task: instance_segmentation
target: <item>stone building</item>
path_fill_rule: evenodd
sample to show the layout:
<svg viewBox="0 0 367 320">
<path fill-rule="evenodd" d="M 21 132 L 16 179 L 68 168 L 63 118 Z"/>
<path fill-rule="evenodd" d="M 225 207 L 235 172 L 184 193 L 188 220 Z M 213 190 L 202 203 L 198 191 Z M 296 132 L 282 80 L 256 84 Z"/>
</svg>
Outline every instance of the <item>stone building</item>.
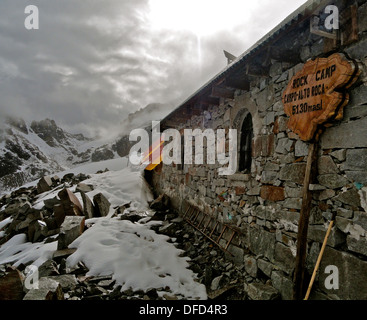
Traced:
<svg viewBox="0 0 367 320">
<path fill-rule="evenodd" d="M 302 296 L 307 288 L 331 219 L 336 216 L 335 225 L 330 233 L 310 299 L 367 299 L 367 72 L 367 0 L 342 1 L 309 1 L 259 41 L 193 94 L 161 122 L 161 129 L 174 128 L 183 133 L 183 129 L 238 129 L 238 164 L 236 174 L 221 177 L 217 171 L 219 164 L 188 165 L 184 164 L 166 165 L 162 163 L 147 173 L 157 195 L 165 193 L 169 196 L 173 207 L 194 224 L 201 222 L 201 231 L 208 216 L 208 229 L 214 228 L 217 233 L 224 225 L 229 227 L 217 240 L 229 252 L 228 257 L 239 264 L 252 265 L 254 283 L 270 285 L 278 291 L 283 299 L 293 299 L 298 251 L 297 247 L 300 228 L 302 206 L 305 192 L 311 195 L 305 241 L 306 248 Z M 349 102 L 345 104 L 343 117 L 338 117 L 326 126 L 318 140 L 303 141 L 289 126 L 290 117 L 285 111 L 283 94 L 293 77 L 304 68 L 305 64 L 318 58 L 327 58 L 336 53 L 346 57 L 358 70 L 354 84 L 348 88 Z M 329 31 L 323 24 L 328 15 L 324 9 L 331 4 L 339 9 L 340 30 Z M 314 175 L 309 186 L 304 190 L 309 148 L 314 143 L 317 147 L 316 161 L 312 167 Z M 338 273 L 334 273 L 338 286 L 328 286 L 329 266 L 336 266 Z M 190 218 L 190 208 L 196 208 L 196 218 Z"/>
</svg>

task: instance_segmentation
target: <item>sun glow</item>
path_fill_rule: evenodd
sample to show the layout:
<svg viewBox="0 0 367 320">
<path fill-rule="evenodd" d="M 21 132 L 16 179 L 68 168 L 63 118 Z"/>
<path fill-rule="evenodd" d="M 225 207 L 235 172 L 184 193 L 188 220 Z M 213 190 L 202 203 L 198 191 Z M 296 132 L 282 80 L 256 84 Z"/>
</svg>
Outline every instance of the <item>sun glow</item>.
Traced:
<svg viewBox="0 0 367 320">
<path fill-rule="evenodd" d="M 149 0 L 150 10 L 149 18 L 153 28 L 162 29 L 166 29 L 174 31 L 181 30 L 191 31 L 199 37 L 212 34 L 222 30 L 229 30 L 242 23 L 251 15 L 251 11 L 257 6 L 256 1 L 242 0 L 156 0 Z"/>
</svg>

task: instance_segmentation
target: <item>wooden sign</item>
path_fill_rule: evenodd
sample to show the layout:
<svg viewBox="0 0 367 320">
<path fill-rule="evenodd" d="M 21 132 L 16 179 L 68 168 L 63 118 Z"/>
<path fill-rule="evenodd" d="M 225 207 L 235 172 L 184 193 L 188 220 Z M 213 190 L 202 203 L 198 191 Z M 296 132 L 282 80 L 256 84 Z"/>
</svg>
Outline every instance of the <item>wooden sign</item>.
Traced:
<svg viewBox="0 0 367 320">
<path fill-rule="evenodd" d="M 360 74 L 357 63 L 347 60 L 343 54 L 336 53 L 327 58 L 319 58 L 307 62 L 302 70 L 297 73 L 291 80 L 283 94 L 283 101 L 285 113 L 290 117 L 288 127 L 300 137 L 304 141 L 309 141 L 315 138 L 318 139 L 320 132 L 320 128 L 330 126 L 331 121 L 343 119 L 343 108 L 349 103 L 349 95 L 346 91 L 357 79 Z"/>
</svg>

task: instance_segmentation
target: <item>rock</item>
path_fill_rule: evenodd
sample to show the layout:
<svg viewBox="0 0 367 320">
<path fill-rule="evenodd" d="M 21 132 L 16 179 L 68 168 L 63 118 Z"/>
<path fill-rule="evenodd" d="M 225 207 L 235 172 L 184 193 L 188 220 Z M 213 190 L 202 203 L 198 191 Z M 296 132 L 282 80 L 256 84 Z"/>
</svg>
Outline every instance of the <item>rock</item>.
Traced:
<svg viewBox="0 0 367 320">
<path fill-rule="evenodd" d="M 110 150 L 103 147 L 100 148 L 94 151 L 91 157 L 92 162 L 98 162 L 106 160 L 113 159 L 114 158 L 114 154 L 113 151 Z"/>
<path fill-rule="evenodd" d="M 249 227 L 249 250 L 256 255 L 262 254 L 271 261 L 273 260 L 274 256 L 274 249 L 276 241 L 276 237 L 275 234 L 266 231 L 258 227 Z"/>
<path fill-rule="evenodd" d="M 44 205 L 46 209 L 53 209 L 55 205 L 57 205 L 61 204 L 61 202 L 57 197 L 53 197 L 55 198 L 49 199 L 44 200 Z"/>
<path fill-rule="evenodd" d="M 59 250 L 68 248 L 69 243 L 70 244 L 83 233 L 85 220 L 85 217 L 73 216 L 66 216 L 61 228 L 58 240 L 58 245 L 57 249 Z"/>
<path fill-rule="evenodd" d="M 112 288 L 115 282 L 115 280 L 109 279 L 105 279 L 107 280 L 103 280 L 98 282 L 98 286 L 100 286 L 100 287 L 109 289 Z M 148 292 L 147 293 L 149 297 L 149 294 L 148 293 L 151 290 L 148 290 Z M 153 289 L 152 290 L 156 290 L 154 289 Z"/>
<path fill-rule="evenodd" d="M 61 259 L 69 257 L 72 254 L 77 250 L 74 248 L 66 248 L 68 249 L 63 249 L 55 251 L 53 254 L 52 259 L 58 263 L 60 263 Z"/>
<path fill-rule="evenodd" d="M 345 175 L 346 175 L 348 179 L 354 182 L 359 183 L 363 185 L 367 185 L 367 170 L 362 170 L 364 171 L 345 171 Z"/>
<path fill-rule="evenodd" d="M 294 164 L 289 164 L 283 167 L 280 172 L 279 177 L 280 180 L 289 181 L 291 181 L 299 184 L 303 184 L 305 175 L 306 168 L 306 164 L 302 163 L 292 163 Z"/>
<path fill-rule="evenodd" d="M 83 183 L 79 183 L 76 188 L 76 191 L 74 192 L 82 192 L 87 193 L 93 191 L 94 189 L 93 185 L 88 185 Z"/>
<path fill-rule="evenodd" d="M 280 271 L 273 271 L 271 277 L 272 284 L 274 288 L 278 290 L 281 296 L 282 300 L 292 300 L 293 298 L 293 283 L 288 277 L 284 276 L 282 272 Z"/>
<path fill-rule="evenodd" d="M 163 226 L 159 228 L 159 233 L 161 233 L 171 237 L 175 236 L 176 231 L 179 229 L 178 225 L 174 223 L 170 223 L 168 224 Z"/>
<path fill-rule="evenodd" d="M 308 239 L 311 240 L 316 241 L 320 243 L 323 243 L 327 230 L 323 225 L 310 225 L 308 229 Z M 332 247 L 337 247 L 345 243 L 345 234 L 342 233 L 339 229 L 335 228 L 333 228 L 328 239 L 327 244 L 328 245 Z"/>
<path fill-rule="evenodd" d="M 213 281 L 212 281 L 210 286 L 210 290 L 215 291 L 219 289 L 224 283 L 224 276 L 222 275 L 220 276 L 219 276 L 213 279 Z"/>
<path fill-rule="evenodd" d="M 338 215 L 335 219 L 335 224 L 336 226 L 341 232 L 348 233 L 350 227 L 352 223 L 352 220 L 347 219 L 342 217 L 338 217 Z"/>
<path fill-rule="evenodd" d="M 330 189 L 337 189 L 346 186 L 349 182 L 347 179 L 340 175 L 336 174 L 324 174 L 318 176 L 318 180 L 320 184 Z"/>
<path fill-rule="evenodd" d="M 338 126 L 334 126 L 329 128 L 325 131 L 321 137 L 321 149 L 342 149 L 367 148 L 367 139 L 360 139 L 367 136 L 367 117 L 364 118 L 359 120 L 351 121 L 347 123 L 343 123 Z"/>
<path fill-rule="evenodd" d="M 278 242 L 275 246 L 274 255 L 274 261 L 275 265 L 279 267 L 282 270 L 289 274 L 294 270 L 295 264 L 295 257 L 292 252 L 291 248 L 282 244 Z"/>
<path fill-rule="evenodd" d="M 41 178 L 37 184 L 37 192 L 40 194 L 51 190 L 52 186 L 52 181 L 51 177 L 47 176 L 45 176 Z"/>
<path fill-rule="evenodd" d="M 342 150 L 337 150 L 329 154 L 333 157 L 341 162 L 345 161 L 346 157 L 346 150 L 344 149 L 340 149 Z"/>
<path fill-rule="evenodd" d="M 0 276 L 0 301 L 3 300 L 22 300 L 24 296 L 23 287 L 23 279 L 22 275 L 19 270 L 18 270 L 14 268 L 9 268 L 11 269 L 5 272 L 7 273 L 3 276 Z"/>
<path fill-rule="evenodd" d="M 169 209 L 170 200 L 168 196 L 166 194 L 162 194 L 150 204 L 150 208 L 153 210 L 160 211 L 164 211 L 168 209 Z"/>
<path fill-rule="evenodd" d="M 357 240 L 356 238 L 351 236 L 347 236 L 347 242 L 348 250 L 354 252 L 367 256 L 367 239 L 363 237 L 364 238 L 361 237 Z"/>
<path fill-rule="evenodd" d="M 62 181 L 68 181 L 72 180 L 75 175 L 73 174 L 75 173 L 68 173 L 64 175 L 62 179 Z"/>
<path fill-rule="evenodd" d="M 300 198 L 288 198 L 284 200 L 283 206 L 286 208 L 300 210 L 302 206 L 302 199 Z"/>
<path fill-rule="evenodd" d="M 101 193 L 98 194 L 97 194 L 93 197 L 93 201 L 95 206 L 95 216 L 98 217 L 104 217 L 108 215 L 109 214 L 110 206 L 111 205 L 107 198 Z"/>
<path fill-rule="evenodd" d="M 326 189 L 328 190 L 324 190 L 320 192 L 318 199 L 321 201 L 329 199 L 335 196 L 335 191 L 331 189 Z"/>
<path fill-rule="evenodd" d="M 93 203 L 90 199 L 89 197 L 84 191 L 80 191 L 82 197 L 83 205 L 83 212 L 84 216 L 88 219 L 95 217 L 95 209 Z"/>
<path fill-rule="evenodd" d="M 51 276 L 47 278 L 55 281 L 59 283 L 64 293 L 71 290 L 74 290 L 75 288 L 78 284 L 78 282 L 75 275 L 69 274 L 63 274 L 65 275 Z"/>
<path fill-rule="evenodd" d="M 346 160 L 342 165 L 342 170 L 355 171 L 366 171 L 367 169 L 366 165 L 367 163 L 367 149 L 351 149 L 346 151 Z"/>
<path fill-rule="evenodd" d="M 81 216 L 83 215 L 83 210 L 82 205 L 81 205 L 79 200 L 69 189 L 65 188 L 58 193 L 58 195 L 61 200 L 62 205 L 66 216 L 72 216 L 76 215 Z"/>
<path fill-rule="evenodd" d="M 248 255 L 244 257 L 244 264 L 246 272 L 252 277 L 255 278 L 257 277 L 258 269 L 256 259 Z"/>
<path fill-rule="evenodd" d="M 54 280 L 47 277 L 44 277 L 39 279 L 38 284 L 38 289 L 32 289 L 24 296 L 23 300 L 64 300 L 64 295 L 60 283 Z"/>
<path fill-rule="evenodd" d="M 361 279 L 361 275 L 367 274 L 367 262 L 360 259 L 349 253 L 339 251 L 327 246 L 325 249 L 324 255 L 320 266 L 320 270 L 319 289 L 325 292 L 336 294 L 339 299 L 346 300 L 367 300 L 367 282 L 362 280 Z M 325 280 L 330 274 L 324 273 L 326 267 L 331 265 L 336 266 L 339 272 L 339 289 L 335 291 L 333 290 L 327 290 L 325 287 Z"/>
<path fill-rule="evenodd" d="M 279 293 L 274 287 L 260 283 L 249 283 L 247 287 L 247 291 L 248 295 L 251 300 L 264 300 L 262 301 L 274 300 L 278 299 L 280 297 Z"/>
<path fill-rule="evenodd" d="M 257 262 L 258 267 L 264 274 L 270 278 L 273 270 L 275 268 L 273 264 L 267 261 L 262 259 L 258 259 Z"/>
<path fill-rule="evenodd" d="M 120 219 L 123 220 L 128 220 L 134 223 L 137 222 L 142 219 L 142 216 L 139 215 L 135 213 L 127 213 L 122 215 L 121 215 Z"/>
<path fill-rule="evenodd" d="M 304 142 L 298 139 L 295 145 L 295 156 L 298 157 L 304 157 L 308 155 L 308 145 Z"/>
<path fill-rule="evenodd" d="M 318 172 L 320 175 L 327 174 L 334 174 L 339 172 L 339 171 L 336 165 L 330 156 L 321 156 L 318 161 Z"/>
<path fill-rule="evenodd" d="M 60 227 L 64 221 L 65 217 L 65 212 L 62 204 L 57 204 L 59 205 L 55 205 L 53 209 L 54 213 L 54 218 L 56 223 L 58 227 Z"/>
<path fill-rule="evenodd" d="M 342 203 L 350 205 L 350 206 L 359 207 L 361 206 L 361 200 L 359 195 L 356 189 L 352 188 L 353 189 L 350 189 L 345 192 L 340 193 L 340 194 L 333 198 L 333 200 L 342 202 Z"/>
<path fill-rule="evenodd" d="M 39 276 L 40 278 L 45 277 L 59 275 L 59 274 L 56 261 L 51 260 L 47 260 L 38 268 Z"/>
<path fill-rule="evenodd" d="M 261 189 L 260 196 L 265 200 L 274 201 L 272 202 L 279 201 L 283 201 L 285 198 L 285 192 L 283 187 L 277 187 L 266 185 L 265 185 L 261 187 Z"/>
<path fill-rule="evenodd" d="M 289 153 L 293 145 L 293 141 L 290 139 L 286 138 L 282 138 L 280 139 L 279 139 L 276 147 L 275 150 L 276 153 L 285 154 Z"/>
<path fill-rule="evenodd" d="M 362 211 L 355 211 L 354 213 L 354 217 L 353 222 L 354 224 L 359 225 L 366 231 L 367 231 L 367 213 Z"/>
<path fill-rule="evenodd" d="M 273 171 L 263 171 L 261 177 L 261 182 L 264 184 L 274 184 L 275 180 L 276 181 L 278 174 L 277 172 Z M 257 186 L 254 187 L 249 189 L 246 193 L 246 194 L 251 195 L 259 195 L 260 193 L 260 188 Z"/>
</svg>

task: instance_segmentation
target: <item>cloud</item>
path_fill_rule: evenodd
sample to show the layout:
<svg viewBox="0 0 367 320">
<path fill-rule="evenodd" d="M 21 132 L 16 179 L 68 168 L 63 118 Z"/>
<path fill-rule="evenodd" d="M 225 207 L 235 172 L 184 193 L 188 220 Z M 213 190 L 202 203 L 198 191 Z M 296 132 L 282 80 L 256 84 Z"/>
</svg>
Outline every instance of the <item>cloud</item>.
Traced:
<svg viewBox="0 0 367 320">
<path fill-rule="evenodd" d="M 91 135 L 108 131 L 109 127 L 118 126 L 129 114 L 151 103 L 167 103 L 174 108 L 224 67 L 226 62 L 222 50 L 227 50 L 238 56 L 285 17 L 284 4 L 288 7 L 289 13 L 305 1 L 293 1 L 290 8 L 290 1 L 280 0 L 276 4 L 269 0 L 263 0 L 246 15 L 250 18 L 232 29 L 220 28 L 214 32 L 200 37 L 188 30 L 154 29 L 149 18 L 149 0 L 46 0 L 33 0 L 32 4 L 39 8 L 40 30 L 26 30 L 24 26 L 24 9 L 30 2 L 26 0 L 0 0 L 0 118 L 6 113 L 21 116 L 28 120 L 51 118 L 73 132 L 82 132 Z M 203 24 L 207 12 L 202 12 Z M 237 0 L 242 4 L 247 1 Z"/>
</svg>

